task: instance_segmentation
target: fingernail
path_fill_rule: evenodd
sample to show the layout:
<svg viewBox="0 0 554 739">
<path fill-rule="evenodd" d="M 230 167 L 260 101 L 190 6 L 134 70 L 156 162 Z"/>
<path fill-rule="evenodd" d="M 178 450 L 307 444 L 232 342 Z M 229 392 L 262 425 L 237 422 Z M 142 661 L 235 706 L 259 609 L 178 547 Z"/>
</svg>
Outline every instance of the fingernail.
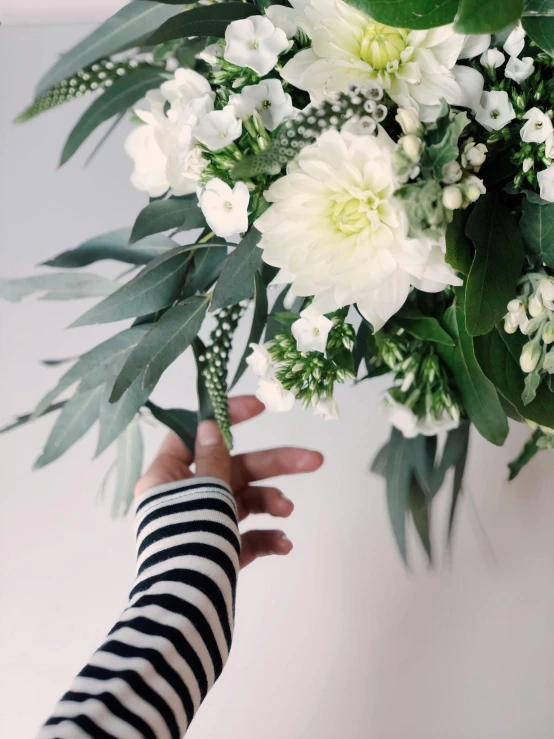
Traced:
<svg viewBox="0 0 554 739">
<path fill-rule="evenodd" d="M 218 445 L 224 443 L 218 426 L 216 422 L 212 420 L 205 420 L 198 425 L 197 436 L 197 442 L 199 445 L 204 447 Z"/>
<path fill-rule="evenodd" d="M 281 536 L 281 540 L 286 543 L 290 544 L 291 548 L 293 547 L 293 543 L 292 542 L 287 536 L 285 533 L 282 533 Z"/>
</svg>

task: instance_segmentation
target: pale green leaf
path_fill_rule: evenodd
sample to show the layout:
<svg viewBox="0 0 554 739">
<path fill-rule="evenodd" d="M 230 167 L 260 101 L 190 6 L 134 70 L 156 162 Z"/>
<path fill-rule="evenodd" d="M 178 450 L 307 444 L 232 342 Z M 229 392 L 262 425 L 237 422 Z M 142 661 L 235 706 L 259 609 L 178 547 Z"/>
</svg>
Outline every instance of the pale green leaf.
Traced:
<svg viewBox="0 0 554 739">
<path fill-rule="evenodd" d="M 112 388 L 111 384 L 105 385 L 100 408 L 99 421 L 100 430 L 95 456 L 100 455 L 112 442 L 116 440 L 119 436 L 133 420 L 140 409 L 146 402 L 153 388 L 143 388 L 142 383 L 143 378 L 140 374 L 116 403 L 109 403 Z"/>
<path fill-rule="evenodd" d="M 48 300 L 71 300 L 84 298 L 103 297 L 112 293 L 118 286 L 117 282 L 97 275 L 85 273 L 61 273 L 35 275 L 25 278 L 9 279 L 0 279 L 0 297 L 12 302 L 17 302 L 30 295 L 38 292 L 42 293 L 39 299 Z"/>
<path fill-rule="evenodd" d="M 127 427 L 118 439 L 115 488 L 112 506 L 112 516 L 116 517 L 127 513 L 133 501 L 134 489 L 141 475 L 143 458 L 143 443 L 139 420 L 135 418 Z"/>
<path fill-rule="evenodd" d="M 231 254 L 216 284 L 210 310 L 214 310 L 238 303 L 253 296 L 255 287 L 254 282 L 255 274 L 263 265 L 262 250 L 257 246 L 262 235 L 253 227 L 246 235 Z"/>
<path fill-rule="evenodd" d="M 206 36 L 224 38 L 227 27 L 233 21 L 240 20 L 260 13 L 255 5 L 249 3 L 235 2 L 227 2 L 218 4 L 199 6 L 170 18 L 147 39 L 148 45 L 155 45 L 176 39 L 187 38 L 194 36 Z"/>
<path fill-rule="evenodd" d="M 155 418 L 179 436 L 185 445 L 190 451 L 194 451 L 195 445 L 195 440 L 198 421 L 197 413 L 192 411 L 178 408 L 164 409 L 149 401 L 145 404 Z"/>
<path fill-rule="evenodd" d="M 184 197 L 175 197 L 153 201 L 140 212 L 133 227 L 130 239 L 131 244 L 154 234 L 176 228 L 186 227 L 187 230 L 202 227 L 205 222 L 196 197 L 188 196 Z"/>
</svg>

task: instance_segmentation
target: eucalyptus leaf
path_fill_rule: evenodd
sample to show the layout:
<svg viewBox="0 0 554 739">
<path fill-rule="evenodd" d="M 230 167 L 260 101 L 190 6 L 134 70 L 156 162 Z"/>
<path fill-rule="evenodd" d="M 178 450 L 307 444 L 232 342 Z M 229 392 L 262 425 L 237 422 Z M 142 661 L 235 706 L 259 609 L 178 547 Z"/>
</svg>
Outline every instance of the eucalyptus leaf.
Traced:
<svg viewBox="0 0 554 739">
<path fill-rule="evenodd" d="M 267 289 L 259 271 L 255 273 L 254 312 L 250 331 L 246 346 L 233 379 L 230 385 L 230 391 L 237 384 L 247 367 L 247 358 L 251 352 L 250 345 L 253 343 L 259 343 L 267 322 L 268 308 Z"/>
<path fill-rule="evenodd" d="M 432 562 L 432 549 L 430 535 L 430 500 L 415 477 L 412 477 L 409 492 L 408 505 L 417 532 L 430 563 Z"/>
<path fill-rule="evenodd" d="M 73 323 L 72 327 L 111 322 L 147 314 L 171 305 L 179 296 L 183 283 L 190 255 L 191 245 L 175 247 L 149 263 L 138 275 L 88 311 Z"/>
<path fill-rule="evenodd" d="M 453 533 L 456 513 L 461 492 L 462 492 L 469 445 L 470 424 L 464 424 L 459 427 L 459 435 L 457 440 L 461 445 L 461 449 L 454 465 L 454 475 L 449 515 L 448 534 L 448 541 L 451 542 Z"/>
<path fill-rule="evenodd" d="M 118 286 L 117 282 L 97 275 L 86 273 L 63 273 L 34 275 L 26 278 L 10 279 L 0 279 L 0 297 L 11 302 L 17 302 L 28 296 L 38 292 L 43 293 L 39 299 L 54 300 L 68 300 L 97 297 L 103 297 L 111 294 Z"/>
<path fill-rule="evenodd" d="M 170 17 L 181 12 L 181 8 L 174 7 L 147 0 L 134 0 L 125 5 L 98 28 L 61 57 L 40 81 L 37 90 L 37 97 L 55 85 L 69 78 L 94 62 L 110 56 L 133 46 L 147 35 L 151 33 Z"/>
<path fill-rule="evenodd" d="M 139 214 L 133 227 L 130 239 L 131 244 L 153 235 L 170 229 L 186 227 L 187 230 L 202 227 L 205 222 L 196 197 L 188 196 L 184 197 L 171 197 L 167 199 L 155 200 L 145 207 Z"/>
<path fill-rule="evenodd" d="M 465 275 L 469 274 L 473 258 L 474 247 L 465 232 L 467 219 L 465 211 L 460 210 L 454 211 L 452 222 L 448 226 L 446 232 L 446 262 L 452 266 L 455 270 Z"/>
<path fill-rule="evenodd" d="M 128 357 L 119 376 L 116 381 L 110 398 L 110 402 L 117 402 L 138 376 L 144 372 L 143 387 L 151 387 L 155 385 L 167 367 L 185 351 L 199 332 L 207 309 L 208 299 L 200 297 L 191 297 L 169 309 L 152 327 Z"/>
<path fill-rule="evenodd" d="M 443 484 L 447 473 L 450 469 L 456 466 L 467 453 L 469 430 L 469 423 L 466 421 L 461 421 L 458 427 L 449 431 L 447 437 L 439 464 L 435 466 L 431 475 L 431 484 L 432 494 L 436 496 Z"/>
<path fill-rule="evenodd" d="M 198 248 L 194 254 L 192 268 L 187 274 L 182 294 L 183 297 L 188 297 L 200 292 L 204 292 L 216 281 L 220 274 L 227 259 L 227 245 L 217 245 L 215 244 L 208 247 Z"/>
<path fill-rule="evenodd" d="M 496 194 L 488 194 L 481 197 L 474 207 L 467 222 L 466 233 L 475 246 L 475 257 L 467 279 L 465 293 L 465 316 L 467 331 L 473 336 L 485 334 L 492 330 L 497 322 L 505 315 L 508 302 L 514 297 L 524 261 L 524 251 L 522 238 L 516 222 L 509 209 L 501 202 Z"/>
<path fill-rule="evenodd" d="M 59 410 L 64 407 L 66 401 L 60 401 L 45 408 L 38 416 L 33 413 L 25 414 L 16 417 L 15 420 L 6 426 L 0 428 L 0 434 L 5 433 L 25 425 L 29 422 L 55 411 Z"/>
<path fill-rule="evenodd" d="M 56 460 L 63 454 L 86 433 L 98 418 L 103 390 L 102 385 L 86 392 L 75 394 L 64 406 L 54 425 L 41 455 L 35 463 L 35 468 L 41 468 Z"/>
<path fill-rule="evenodd" d="M 190 451 L 194 451 L 195 445 L 196 432 L 198 423 L 197 413 L 192 411 L 178 408 L 165 409 L 158 406 L 150 401 L 145 404 L 156 419 L 178 435 L 185 445 Z"/>
<path fill-rule="evenodd" d="M 521 452 L 512 462 L 508 464 L 509 472 L 509 481 L 514 480 L 520 473 L 523 469 L 536 455 L 541 449 L 538 445 L 538 441 L 542 435 L 541 429 L 536 429 L 524 446 Z"/>
<path fill-rule="evenodd" d="M 142 98 L 149 90 L 159 87 L 164 79 L 160 72 L 159 68 L 151 67 L 138 69 L 120 78 L 109 87 L 92 103 L 79 120 L 71 132 L 64 146 L 61 157 L 60 166 L 66 163 L 76 152 L 97 127 L 114 116 L 129 108 Z"/>
<path fill-rule="evenodd" d="M 418 30 L 431 28 L 449 24 L 454 20 L 458 7 L 458 0 L 347 0 L 347 2 L 378 22 L 391 26 Z"/>
<path fill-rule="evenodd" d="M 495 33 L 516 22 L 520 17 L 523 11 L 523 0 L 488 0 L 484 2 L 480 0 L 460 0 L 460 4 L 455 27 L 456 32 L 464 34 L 476 34 Z"/>
<path fill-rule="evenodd" d="M 379 475 L 384 478 L 386 478 L 387 472 L 388 461 L 390 446 L 390 442 L 387 442 L 377 453 L 374 458 L 371 464 L 370 468 L 371 472 Z"/>
<path fill-rule="evenodd" d="M 257 246 L 262 235 L 253 227 L 245 236 L 229 257 L 216 284 L 210 310 L 214 310 L 238 303 L 253 296 L 254 292 L 254 278 L 257 271 L 261 269 L 263 263 L 262 256 L 262 250 Z"/>
<path fill-rule="evenodd" d="M 388 512 L 390 521 L 398 548 L 404 563 L 407 564 L 406 530 L 406 515 L 409 504 L 409 500 L 412 475 L 412 452 L 409 442 L 398 429 L 392 428 L 387 455 L 386 478 L 386 491 Z"/>
<path fill-rule="evenodd" d="M 224 38 L 227 27 L 231 22 L 260 14 L 255 5 L 249 3 L 235 2 L 227 2 L 222 4 L 199 6 L 171 18 L 161 25 L 147 40 L 148 45 L 155 45 L 175 39 L 188 38 L 195 36 L 206 36 Z"/>
<path fill-rule="evenodd" d="M 143 377 L 139 375 L 119 400 L 115 403 L 110 403 L 109 398 L 111 394 L 111 384 L 105 385 L 100 407 L 99 420 L 100 431 L 95 456 L 99 456 L 109 445 L 119 437 L 133 420 L 140 409 L 146 402 L 152 391 L 151 387 L 145 389 L 142 385 Z"/>
<path fill-rule="evenodd" d="M 131 245 L 129 243 L 131 232 L 131 228 L 123 228 L 102 235 L 86 241 L 75 248 L 63 252 L 42 264 L 44 266 L 63 268 L 79 268 L 103 260 L 113 260 L 125 263 L 140 265 L 145 264 L 160 256 L 175 246 L 175 242 L 161 234 L 147 237 Z"/>
<path fill-rule="evenodd" d="M 526 246 L 532 254 L 549 267 L 554 269 L 554 204 L 534 198 L 532 199 L 528 196 L 523 202 L 523 211 L 520 223 L 521 232 Z"/>
<path fill-rule="evenodd" d="M 495 386 L 481 369 L 475 357 L 473 343 L 465 328 L 463 312 L 460 307 L 450 307 L 445 314 L 444 322 L 450 334 L 457 341 L 454 348 L 438 345 L 439 354 L 446 363 L 452 374 L 462 397 L 464 407 L 470 419 L 482 436 L 495 445 L 502 446 L 509 431 L 507 418 L 499 399 Z"/>
<path fill-rule="evenodd" d="M 139 422 L 136 418 L 131 421 L 118 440 L 115 488 L 112 506 L 112 516 L 116 517 L 127 513 L 133 501 L 134 491 L 136 485 L 141 476 L 143 457 L 143 441 Z"/>
</svg>

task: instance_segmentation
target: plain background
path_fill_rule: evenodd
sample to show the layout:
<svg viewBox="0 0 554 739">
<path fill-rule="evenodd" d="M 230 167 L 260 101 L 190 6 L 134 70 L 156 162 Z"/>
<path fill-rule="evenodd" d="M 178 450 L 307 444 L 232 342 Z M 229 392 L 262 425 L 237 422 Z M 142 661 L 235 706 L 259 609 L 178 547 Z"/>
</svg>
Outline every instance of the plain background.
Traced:
<svg viewBox="0 0 554 739">
<path fill-rule="evenodd" d="M 399 562 L 387 520 L 382 482 L 367 472 L 368 461 L 389 433 L 378 412 L 383 380 L 338 392 L 342 421 L 325 424 L 298 409 L 288 415 L 269 415 L 236 430 L 237 450 L 281 444 L 303 444 L 326 453 L 325 467 L 313 477 L 282 480 L 283 489 L 296 503 L 295 515 L 283 526 L 296 545 L 290 557 L 257 562 L 240 576 L 235 642 L 228 668 L 201 708 L 188 736 L 198 739 L 551 739 L 554 729 L 554 515 L 553 456 L 543 453 L 514 484 L 506 485 L 506 463 L 516 454 L 527 435 L 522 427 L 515 428 L 503 450 L 473 437 L 465 497 L 460 510 L 452 558 L 443 556 L 431 572 L 414 542 L 411 574 Z M 47 418 L 1 438 L 2 472 L 0 527 L 0 737 L 29 738 L 121 612 L 134 575 L 130 520 L 110 520 L 108 505 L 95 496 L 114 451 L 91 463 L 95 438 L 92 432 L 57 463 L 39 472 L 30 471 L 53 420 Z M 86 170 L 82 167 L 89 149 L 56 172 L 61 145 L 85 103 L 71 104 L 24 126 L 14 127 L 10 122 L 31 98 L 34 84 L 57 55 L 91 29 L 86 26 L 25 26 L 0 29 L 0 208 L 1 275 L 8 278 L 29 275 L 37 263 L 96 234 L 130 224 L 146 199 L 129 186 L 130 163 L 122 149 L 124 130 L 120 129 Z M 88 304 L 27 301 L 1 305 L 0 421 L 30 409 L 54 383 L 59 372 L 39 365 L 39 359 L 77 355 L 113 332 L 113 326 L 63 330 Z M 194 372 L 187 356 L 169 369 L 153 398 L 164 406 L 194 407 Z M 442 551 L 447 490 L 443 491 L 434 523 L 436 548 Z M 146 427 L 149 458 L 164 432 Z M 119 267 L 105 265 L 95 271 L 115 275 Z M 254 383 L 247 376 L 240 389 L 251 392 Z"/>
</svg>

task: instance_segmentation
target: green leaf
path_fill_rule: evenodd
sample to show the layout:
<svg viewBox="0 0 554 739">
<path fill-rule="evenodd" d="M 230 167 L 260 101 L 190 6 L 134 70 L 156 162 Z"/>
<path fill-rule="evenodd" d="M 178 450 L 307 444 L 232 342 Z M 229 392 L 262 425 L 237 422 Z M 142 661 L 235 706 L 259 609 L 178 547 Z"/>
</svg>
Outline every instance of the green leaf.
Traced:
<svg viewBox="0 0 554 739">
<path fill-rule="evenodd" d="M 347 0 L 348 3 L 380 23 L 395 27 L 400 27 L 418 30 L 436 27 L 448 24 L 454 20 L 458 6 L 458 0 Z"/>
<path fill-rule="evenodd" d="M 197 368 L 197 393 L 199 406 L 197 414 L 197 418 L 198 422 L 208 419 L 214 419 L 215 414 L 210 395 L 207 389 L 204 376 L 199 358 L 206 354 L 206 348 L 200 338 L 196 337 L 192 343 L 193 352 Z"/>
<path fill-rule="evenodd" d="M 412 462 L 413 458 L 410 440 L 406 439 L 398 429 L 392 428 L 387 455 L 386 476 L 386 486 L 387 504 L 390 521 L 398 548 L 404 563 L 407 564 L 406 532 L 406 514 L 409 503 L 409 499 L 412 476 Z"/>
<path fill-rule="evenodd" d="M 439 353 L 450 369 L 462 397 L 464 407 L 470 419 L 482 436 L 495 445 L 502 446 L 509 432 L 507 417 L 500 403 L 494 384 L 485 375 L 476 360 L 472 341 L 465 328 L 465 323 L 462 309 L 452 307 L 444 314 L 444 321 L 447 329 L 456 342 L 455 348 L 438 345 Z"/>
<path fill-rule="evenodd" d="M 465 275 L 469 274 L 473 258 L 474 249 L 470 240 L 466 235 L 465 230 L 467 218 L 465 211 L 458 210 L 453 212 L 453 220 L 448 226 L 446 232 L 446 262 L 452 266 L 455 270 Z"/>
<path fill-rule="evenodd" d="M 460 0 L 460 4 L 455 27 L 456 32 L 464 34 L 485 34 L 497 32 L 516 22 L 520 17 L 523 11 L 523 0 L 489 0 L 485 3 L 481 0 Z"/>
<path fill-rule="evenodd" d="M 250 347 L 251 343 L 259 343 L 263 333 L 267 320 L 268 310 L 267 289 L 259 271 L 255 273 L 254 313 L 250 331 L 245 350 L 241 358 L 237 369 L 229 388 L 230 391 L 239 381 L 247 367 L 247 358 L 251 352 Z"/>
<path fill-rule="evenodd" d="M 47 393 L 39 403 L 33 414 L 33 419 L 43 414 L 53 401 L 64 391 L 80 380 L 82 389 L 89 389 L 109 380 L 109 370 L 119 367 L 118 362 L 124 361 L 126 355 L 135 347 L 148 331 L 149 326 L 137 326 L 125 330 L 108 339 L 81 356 L 77 361 L 60 379 L 55 388 Z"/>
<path fill-rule="evenodd" d="M 202 227 L 205 222 L 196 197 L 187 196 L 183 197 L 171 197 L 167 199 L 155 200 L 145 207 L 139 214 L 134 225 L 130 239 L 131 244 L 147 237 L 171 229 L 186 226 L 187 230 Z"/>
<path fill-rule="evenodd" d="M 523 265 L 524 257 L 523 241 L 517 224 L 511 213 L 495 194 L 488 194 L 480 198 L 469 217 L 466 229 L 467 234 L 475 246 L 475 257 L 468 276 L 465 293 L 465 312 L 466 326 L 470 335 L 474 336 L 488 333 L 505 314 L 507 304 L 514 296 Z"/>
<path fill-rule="evenodd" d="M 86 241 L 75 248 L 63 252 L 52 259 L 41 264 L 45 266 L 63 268 L 79 268 L 98 261 L 111 260 L 138 265 L 145 264 L 160 256 L 175 246 L 175 242 L 163 235 L 151 236 L 140 241 L 130 246 L 129 241 L 131 234 L 131 229 L 125 228 L 110 232 Z"/>
<path fill-rule="evenodd" d="M 372 462 L 370 468 L 371 472 L 379 475 L 382 477 L 386 478 L 390 444 L 388 441 L 377 453 Z"/>
<path fill-rule="evenodd" d="M 455 517 L 464 479 L 469 444 L 470 424 L 464 424 L 459 427 L 459 437 L 458 441 L 461 443 L 462 447 L 454 466 L 454 474 L 451 503 L 450 506 L 448 530 L 448 541 L 451 542 L 454 528 Z"/>
<path fill-rule="evenodd" d="M 37 418 L 48 414 L 64 407 L 66 401 L 60 401 L 45 408 L 40 414 L 36 415 L 34 413 L 24 414 L 16 417 L 14 421 L 6 426 L 0 428 L 0 434 L 5 433 L 20 427 Z"/>
<path fill-rule="evenodd" d="M 549 267 L 554 269 L 554 204 L 536 199 L 530 200 L 528 196 L 523 202 L 523 211 L 520 223 L 521 232 L 526 246 L 532 254 Z"/>
<path fill-rule="evenodd" d="M 95 297 L 103 297 L 112 293 L 118 287 L 118 283 L 98 275 L 83 273 L 76 274 L 63 272 L 61 273 L 36 275 L 31 277 L 14 279 L 0 279 L 0 297 L 11 302 L 16 302 L 34 293 L 41 292 L 40 300 L 70 300 Z"/>
<path fill-rule="evenodd" d="M 523 404 L 522 393 L 524 386 L 525 377 L 520 367 L 519 360 L 522 349 L 528 338 L 519 332 L 511 335 L 504 332 L 501 326 L 497 326 L 492 332 L 484 336 L 475 338 L 474 342 L 476 358 L 485 374 L 494 384 L 498 390 L 516 410 L 522 417 L 543 426 L 554 428 L 554 395 L 544 383 L 538 388 L 535 399 L 527 405 Z"/>
<path fill-rule="evenodd" d="M 253 296 L 254 292 L 254 278 L 257 271 L 261 269 L 263 263 L 262 256 L 262 251 L 257 245 L 262 235 L 253 227 L 246 235 L 231 254 L 216 284 L 211 305 L 211 311 L 238 303 Z"/>
<path fill-rule="evenodd" d="M 89 310 L 72 324 L 73 327 L 102 323 L 106 323 L 148 314 L 171 305 L 179 297 L 190 256 L 190 251 L 193 247 L 187 245 L 175 247 L 149 263 L 141 272 L 115 292 Z"/>
<path fill-rule="evenodd" d="M 219 38 L 224 38 L 227 27 L 231 22 L 249 17 L 253 15 L 259 15 L 259 11 L 253 4 L 238 2 L 226 2 L 228 3 L 202 6 L 197 7 L 182 13 L 168 20 L 147 39 L 147 45 L 154 45 L 175 39 L 188 38 L 195 36 L 211 36 Z"/>
<path fill-rule="evenodd" d="M 39 83 L 37 91 L 37 97 L 60 82 L 70 77 L 99 59 L 108 57 L 133 46 L 147 35 L 153 32 L 162 23 L 175 14 L 179 13 L 182 9 L 144 0 L 133 0 L 112 16 L 103 24 L 61 57 L 57 63 L 46 73 Z"/>
<path fill-rule="evenodd" d="M 537 390 L 541 382 L 541 377 L 540 372 L 536 371 L 525 375 L 524 390 L 522 394 L 522 398 L 524 405 L 527 405 L 533 401 L 536 397 Z"/>
<path fill-rule="evenodd" d="M 436 319 L 432 317 L 426 316 L 418 312 L 413 314 L 407 311 L 403 312 L 402 311 L 394 317 L 394 323 L 403 328 L 411 335 L 423 341 L 428 341 L 434 343 L 443 344 L 447 346 L 455 346 L 455 342 L 449 334 L 444 330 Z"/>
<path fill-rule="evenodd" d="M 119 437 L 117 449 L 117 460 L 115 489 L 112 506 L 112 516 L 116 517 L 127 513 L 133 500 L 135 486 L 141 477 L 143 456 L 143 442 L 139 421 L 135 418 Z"/>
<path fill-rule="evenodd" d="M 208 299 L 201 297 L 191 297 L 169 309 L 152 327 L 131 353 L 114 385 L 110 401 L 116 402 L 139 375 L 144 372 L 143 387 L 147 388 L 155 385 L 167 367 L 185 351 L 200 330 L 207 309 Z"/>
<path fill-rule="evenodd" d="M 469 432 L 469 423 L 466 421 L 461 421 L 460 425 L 455 429 L 449 431 L 439 464 L 433 470 L 431 477 L 431 490 L 433 495 L 437 494 L 442 486 L 446 475 L 449 470 L 457 465 L 467 452 Z"/>
<path fill-rule="evenodd" d="M 440 115 L 437 119 L 426 131 L 426 147 L 420 162 L 422 172 L 434 177 L 438 180 L 442 179 L 444 175 L 444 167 L 458 157 L 459 153 L 458 141 L 462 132 L 469 124 L 469 118 L 465 112 L 458 113 L 451 119 L 449 106 L 442 98 Z"/>
<path fill-rule="evenodd" d="M 541 449 L 538 445 L 538 441 L 542 435 L 541 429 L 536 429 L 530 438 L 526 443 L 518 456 L 512 462 L 508 464 L 509 472 L 509 481 L 514 480 L 520 473 L 526 465 L 530 463 L 530 462 Z"/>
<path fill-rule="evenodd" d="M 430 500 L 423 490 L 416 478 L 412 476 L 409 492 L 408 506 L 417 532 L 430 563 L 432 562 L 432 549 L 430 537 Z"/>
<path fill-rule="evenodd" d="M 200 292 L 204 292 L 216 281 L 220 274 L 227 259 L 227 245 L 218 245 L 214 244 L 207 247 L 199 248 L 195 251 L 193 259 L 193 266 L 187 275 L 183 289 L 182 297 L 188 297 Z"/>
<path fill-rule="evenodd" d="M 539 47 L 552 56 L 554 53 L 554 7 L 551 0 L 526 0 L 525 5 L 524 16 L 522 19 L 523 27 L 529 36 Z"/>
<path fill-rule="evenodd" d="M 197 426 L 198 424 L 197 413 L 188 410 L 175 408 L 171 409 L 164 409 L 149 401 L 145 404 L 155 418 L 179 436 L 185 445 L 190 451 L 194 451 Z"/>
<path fill-rule="evenodd" d="M 151 387 L 145 389 L 142 385 L 143 378 L 139 375 L 119 400 L 115 403 L 109 403 L 112 388 L 111 384 L 105 385 L 100 408 L 99 420 L 100 424 L 99 437 L 95 457 L 100 455 L 127 427 L 133 420 L 140 409 L 146 402 L 152 391 Z"/>
<path fill-rule="evenodd" d="M 121 78 L 103 92 L 84 113 L 71 132 L 65 144 L 61 157 L 60 166 L 66 163 L 76 152 L 90 135 L 99 125 L 132 106 L 150 90 L 159 86 L 165 78 L 160 73 L 160 69 L 147 67 L 137 70 Z"/>
<path fill-rule="evenodd" d="M 35 468 L 41 468 L 56 460 L 84 435 L 98 418 L 103 390 L 102 385 L 83 393 L 77 393 L 65 404 L 55 423 L 41 455 L 35 463 Z"/>
</svg>

